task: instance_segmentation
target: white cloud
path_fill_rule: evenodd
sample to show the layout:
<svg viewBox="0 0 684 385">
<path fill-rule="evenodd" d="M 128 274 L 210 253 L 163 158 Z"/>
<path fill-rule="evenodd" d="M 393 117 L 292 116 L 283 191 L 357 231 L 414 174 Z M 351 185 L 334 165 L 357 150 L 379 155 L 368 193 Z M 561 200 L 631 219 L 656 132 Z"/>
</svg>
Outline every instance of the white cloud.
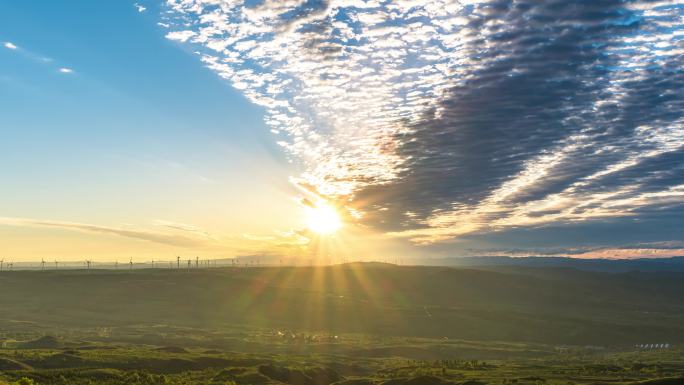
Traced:
<svg viewBox="0 0 684 385">
<path fill-rule="evenodd" d="M 58 69 L 58 72 L 66 74 L 70 74 L 74 72 L 73 69 L 65 67 L 63 67 Z"/>
<path fill-rule="evenodd" d="M 137 11 L 141 13 L 145 11 L 147 8 L 142 5 L 141 5 L 137 3 L 135 3 L 134 6 L 137 10 Z"/>
<path fill-rule="evenodd" d="M 268 108 L 267 122 L 273 131 L 284 133 L 283 147 L 306 165 L 306 171 L 299 178 L 300 182 L 311 186 L 323 194 L 337 196 L 351 194 L 370 184 L 384 184 L 396 179 L 402 168 L 403 159 L 394 152 L 399 145 L 395 135 L 408 131 L 410 126 L 421 120 L 425 111 L 439 107 L 443 91 L 450 84 L 450 61 L 461 66 L 469 63 L 458 59 L 461 52 L 452 48 L 455 43 L 445 39 L 455 28 L 437 34 L 438 25 L 458 15 L 462 7 L 453 5 L 451 1 L 414 2 L 403 7 L 386 7 L 377 2 L 354 2 L 332 1 L 314 10 L 302 0 L 267 2 L 255 7 L 246 7 L 241 1 L 225 1 L 217 8 L 215 0 L 167 0 L 168 4 L 179 18 L 167 20 L 173 30 L 165 36 L 172 40 L 197 43 L 205 48 L 201 57 L 205 64 L 242 91 L 252 101 Z M 421 27 L 408 22 L 416 18 L 417 6 L 428 18 Z M 334 17 L 344 10 L 353 21 L 338 21 Z M 392 28 L 381 24 L 388 20 L 394 20 Z M 436 50 L 439 45 L 445 48 L 438 55 Z M 422 91 L 418 94 L 408 94 L 417 89 Z"/>
<path fill-rule="evenodd" d="M 177 41 L 181 42 L 185 42 L 189 39 L 196 35 L 194 32 L 186 30 L 182 31 L 175 31 L 167 33 L 165 37 L 168 39 Z"/>
<path fill-rule="evenodd" d="M 171 29 L 166 38 L 201 45 L 200 60 L 256 103 L 267 108 L 266 122 L 274 132 L 285 135 L 277 142 L 303 163 L 305 170 L 295 181 L 328 196 L 351 195 L 369 186 L 393 183 L 407 170 L 407 159 L 396 150 L 406 144 L 399 138 L 421 123 L 445 113 L 442 103 L 450 89 L 465 87 L 500 62 L 508 60 L 524 64 L 511 70 L 510 76 L 525 75 L 528 52 L 505 38 L 518 34 L 502 19 L 491 19 L 475 28 L 467 24 L 472 17 L 490 12 L 482 0 L 450 0 L 378 2 L 330 0 L 326 6 L 313 10 L 302 0 L 267 2 L 252 8 L 237 0 L 166 0 L 175 17 L 163 21 Z M 583 127 L 589 133 L 602 123 L 606 131 L 598 134 L 571 133 L 549 143 L 538 153 L 526 154 L 520 170 L 516 170 L 476 200 L 455 203 L 448 209 L 435 210 L 425 218 L 415 218 L 421 226 L 391 234 L 424 243 L 447 240 L 470 233 L 629 215 L 638 209 L 669 202 L 684 202 L 683 186 L 672 186 L 655 192 L 642 190 L 647 181 L 630 181 L 608 193 L 592 189 L 620 172 L 664 154 L 684 149 L 684 120 L 641 127 L 620 143 L 610 143 L 592 153 L 587 150 L 598 143 L 597 137 L 611 131 L 611 122 L 600 120 L 621 104 L 633 83 L 645 77 L 648 71 L 683 52 L 673 41 L 672 25 L 682 26 L 684 16 L 680 8 L 630 3 L 628 7 L 644 9 L 640 33 L 608 42 L 605 54 L 617 59 L 618 70 L 605 75 L 609 87 L 586 107 L 569 103 L 565 107 L 577 108 L 572 125 Z M 587 165 L 585 172 L 551 193 L 530 195 L 568 170 L 573 170 L 588 154 L 599 155 L 599 150 L 608 160 Z M 560 22 L 558 27 L 577 28 L 576 21 Z M 572 74 L 559 74 L 557 81 L 571 80 Z M 566 122 L 558 122 L 557 131 L 567 129 Z M 580 122 L 582 116 L 592 117 Z"/>
<path fill-rule="evenodd" d="M 18 47 L 14 44 L 11 42 L 5 42 L 4 45 L 7 49 L 16 50 Z"/>
</svg>

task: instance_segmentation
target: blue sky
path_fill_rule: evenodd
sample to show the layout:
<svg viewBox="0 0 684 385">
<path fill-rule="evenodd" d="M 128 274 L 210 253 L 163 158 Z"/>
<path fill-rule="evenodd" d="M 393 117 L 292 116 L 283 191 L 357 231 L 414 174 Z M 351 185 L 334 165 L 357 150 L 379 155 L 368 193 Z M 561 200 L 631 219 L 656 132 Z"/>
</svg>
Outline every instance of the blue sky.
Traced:
<svg viewBox="0 0 684 385">
<path fill-rule="evenodd" d="M 582 255 L 604 249 L 619 257 L 668 255 L 684 252 L 681 230 L 684 224 L 684 67 L 684 7 L 670 1 L 561 1 L 447 0 L 222 2 L 191 0 L 93 2 L 83 0 L 64 3 L 45 1 L 11 1 L 0 3 L 0 134 L 0 179 L 0 240 L 9 245 L 5 253 L 31 258 L 50 252 L 62 258 L 89 252 L 104 258 L 135 253 L 164 256 L 186 253 L 219 256 L 260 253 L 297 255 L 320 252 L 321 242 L 306 226 L 308 209 L 322 203 L 336 207 L 345 229 L 324 242 L 336 244 L 338 254 L 350 254 L 361 243 L 363 255 L 454 255 L 492 253 Z"/>
<path fill-rule="evenodd" d="M 187 222 L 225 231 L 236 231 L 235 218 L 239 218 L 241 231 L 271 231 L 272 222 L 263 225 L 246 217 L 251 206 L 270 207 L 269 201 L 279 201 L 275 209 L 285 218 L 279 221 L 287 224 L 291 209 L 283 196 L 292 190 L 287 178 L 295 171 L 264 125 L 262 108 L 254 105 L 198 62 L 191 52 L 166 39 L 164 30 L 157 25 L 159 11 L 139 13 L 132 3 L 77 1 L 60 4 L 45 0 L 41 2 L 3 2 L 0 6 L 0 41 L 17 47 L 0 49 L 0 100 L 2 104 L 0 154 L 2 186 L 0 209 L 3 217 L 41 219 L 119 227 L 148 225 L 154 221 Z M 51 236 L 50 229 L 33 229 L 29 232 L 38 239 Z M 7 240 L 16 236 L 15 229 L 4 228 Z M 149 246 L 143 243 L 130 245 L 145 251 Z M 62 73 L 60 68 L 67 68 L 74 72 Z M 59 231 L 58 236 L 72 237 Z"/>
</svg>

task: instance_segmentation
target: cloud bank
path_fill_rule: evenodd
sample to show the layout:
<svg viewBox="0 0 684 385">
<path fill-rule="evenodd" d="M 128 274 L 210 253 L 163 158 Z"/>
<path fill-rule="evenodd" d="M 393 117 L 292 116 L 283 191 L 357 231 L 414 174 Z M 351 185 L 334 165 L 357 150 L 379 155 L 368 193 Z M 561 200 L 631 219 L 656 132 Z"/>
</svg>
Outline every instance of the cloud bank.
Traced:
<svg viewBox="0 0 684 385">
<path fill-rule="evenodd" d="M 495 233 L 512 229 L 595 222 L 623 218 L 649 219 L 681 214 L 684 200 L 684 7 L 674 1 L 562 0 L 532 1 L 471 0 L 453 1 L 313 1 L 291 0 L 250 3 L 228 0 L 168 0 L 168 38 L 195 46 L 202 61 L 252 101 L 267 108 L 267 121 L 278 141 L 307 170 L 295 180 L 331 199 L 344 199 L 359 219 L 391 235 L 423 244 L 447 241 L 468 235 Z"/>
</svg>

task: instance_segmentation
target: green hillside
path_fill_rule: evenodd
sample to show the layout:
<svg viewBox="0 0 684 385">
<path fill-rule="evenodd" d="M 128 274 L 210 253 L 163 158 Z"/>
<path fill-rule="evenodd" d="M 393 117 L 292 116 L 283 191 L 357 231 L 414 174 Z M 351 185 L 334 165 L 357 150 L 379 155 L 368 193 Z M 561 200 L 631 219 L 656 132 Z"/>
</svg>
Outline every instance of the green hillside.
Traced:
<svg viewBox="0 0 684 385">
<path fill-rule="evenodd" d="M 17 271 L 0 273 L 0 322 L 29 323 L 46 327 L 91 328 L 158 324 L 207 328 L 246 327 L 256 329 L 327 333 L 331 334 L 356 333 L 377 335 L 581 345 L 629 346 L 639 343 L 684 342 L 684 273 L 602 273 L 553 268 L 481 268 L 415 267 L 380 264 L 348 264 L 328 267 L 280 267 L 165 270 L 153 269 L 126 271 L 101 270 L 79 271 Z"/>
</svg>

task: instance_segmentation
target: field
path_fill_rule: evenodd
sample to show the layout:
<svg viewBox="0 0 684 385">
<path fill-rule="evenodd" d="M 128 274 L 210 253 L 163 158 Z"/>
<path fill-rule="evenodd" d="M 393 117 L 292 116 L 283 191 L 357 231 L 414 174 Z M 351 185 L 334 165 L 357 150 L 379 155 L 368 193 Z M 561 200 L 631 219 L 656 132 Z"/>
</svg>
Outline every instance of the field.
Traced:
<svg viewBox="0 0 684 385">
<path fill-rule="evenodd" d="M 455 384 L 581 384 L 684 383 L 684 273 L 632 272 L 615 274 L 559 268 L 510 267 L 482 267 L 462 268 L 399 266 L 383 264 L 348 264 L 324 267 L 277 267 L 184 269 L 21 271 L 0 272 L 0 383 L 81 384 L 255 384 L 327 385 L 332 383 L 406 385 Z"/>
</svg>

